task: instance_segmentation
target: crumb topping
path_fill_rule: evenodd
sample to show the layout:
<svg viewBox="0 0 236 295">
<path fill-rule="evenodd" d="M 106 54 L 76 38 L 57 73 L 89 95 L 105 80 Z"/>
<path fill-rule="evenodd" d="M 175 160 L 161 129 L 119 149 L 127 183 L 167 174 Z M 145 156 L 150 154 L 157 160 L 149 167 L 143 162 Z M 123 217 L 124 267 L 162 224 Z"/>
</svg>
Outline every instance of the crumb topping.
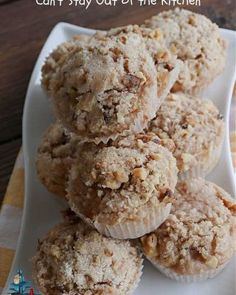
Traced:
<svg viewBox="0 0 236 295">
<path fill-rule="evenodd" d="M 194 274 L 217 268 L 227 262 L 233 255 L 235 251 L 236 239 L 236 203 L 225 191 L 214 184 L 200 178 L 178 183 L 175 194 L 175 200 L 172 206 L 171 213 L 167 219 L 156 231 L 141 238 L 142 245 L 145 255 L 152 260 L 181 274 Z"/>
<path fill-rule="evenodd" d="M 119 134 L 136 133 L 142 131 L 146 126 L 148 121 L 153 118 L 166 93 L 170 88 L 174 81 L 170 81 L 173 69 L 159 65 L 157 70 L 150 53 L 146 47 L 145 40 L 142 35 L 133 30 L 116 33 L 112 30 L 107 33 L 97 33 L 86 42 L 75 42 L 64 44 L 49 56 L 42 70 L 42 84 L 52 97 L 57 115 L 69 129 L 81 136 L 97 141 L 106 141 L 110 138 L 115 138 Z"/>
<path fill-rule="evenodd" d="M 215 150 L 221 147 L 224 137 L 224 123 L 218 109 L 216 107 L 210 100 L 197 98 L 181 93 L 177 94 L 170 94 L 161 106 L 157 113 L 156 118 L 152 120 L 149 127 L 149 131 L 153 132 L 162 139 L 165 140 L 171 139 L 176 147 L 171 146 L 174 155 L 177 161 L 177 165 L 180 172 L 186 172 L 200 163 L 208 163 L 209 159 L 214 153 Z"/>
<path fill-rule="evenodd" d="M 52 158 L 67 158 L 68 156 L 72 156 L 75 153 L 76 149 L 76 145 L 78 141 L 78 138 L 73 134 L 72 134 L 65 129 L 63 127 L 60 122 L 56 122 L 49 127 L 45 133 L 42 141 L 41 144 L 38 149 L 39 155 L 40 153 L 45 154 L 50 154 Z"/>
<path fill-rule="evenodd" d="M 70 176 L 67 196 L 71 207 L 75 212 L 80 213 L 93 220 L 97 220 L 111 224 L 118 222 L 123 219 L 130 219 L 130 220 L 142 218 L 147 212 L 142 212 L 142 207 L 146 204 L 150 204 L 150 206 L 160 206 L 172 202 L 171 192 L 173 192 L 177 181 L 177 171 L 175 159 L 167 149 L 161 146 L 159 138 L 152 134 L 139 134 L 139 135 L 127 137 L 116 141 L 109 146 L 100 146 L 100 148 L 92 144 L 85 144 L 84 149 L 80 150 L 77 161 L 72 167 Z"/>
<path fill-rule="evenodd" d="M 159 28 L 153 29 L 137 26 L 139 25 L 127 25 L 129 26 L 120 27 L 112 29 L 108 32 L 108 35 L 115 35 L 134 33 L 144 38 L 146 47 L 154 62 L 157 72 L 157 91 L 158 97 L 165 98 L 169 92 L 176 80 L 180 69 L 182 65 L 182 61 L 178 60 L 176 54 L 167 49 L 164 41 L 162 32 Z"/>
<path fill-rule="evenodd" d="M 50 192 L 63 196 L 66 194 L 65 189 L 68 176 L 68 172 L 75 157 L 79 140 L 76 136 L 66 131 L 60 123 L 56 122 L 49 127 L 45 133 L 38 149 L 36 165 L 38 175 L 40 179 Z"/>
<path fill-rule="evenodd" d="M 82 136 L 89 137 L 103 137 L 129 130 L 134 124 L 138 115 L 142 115 L 141 121 L 143 124 L 144 117 L 141 113 L 143 110 L 146 116 L 150 118 L 147 110 L 151 104 L 155 104 L 154 98 L 157 91 L 156 73 L 154 63 L 146 50 L 143 39 L 137 34 L 132 33 L 126 37 L 125 44 L 121 36 L 109 37 L 103 34 L 98 34 L 94 37 L 94 41 L 88 45 L 76 45 L 72 51 L 65 55 L 65 59 L 62 64 L 58 64 L 55 77 L 50 77 L 50 81 L 48 90 L 50 94 L 54 99 L 57 113 L 64 123 L 73 131 Z M 134 46 L 137 50 L 133 50 Z"/>
<path fill-rule="evenodd" d="M 89 43 L 91 39 L 91 37 L 86 35 L 76 35 L 72 40 L 65 42 L 61 44 L 54 50 L 52 52 L 47 58 L 42 68 L 42 84 L 46 90 L 49 90 L 51 86 L 50 85 L 52 81 L 56 79 L 56 74 L 58 70 L 59 67 L 62 66 L 66 59 L 68 54 L 74 50 L 76 46 L 81 45 L 81 46 Z"/>
<path fill-rule="evenodd" d="M 33 259 L 34 277 L 43 294 L 47 294 L 56 295 L 60 294 L 77 295 L 77 294 L 86 295 L 128 294 L 136 285 L 141 275 L 142 260 L 136 248 L 132 246 L 128 241 L 117 240 L 104 237 L 94 230 L 77 220 L 77 222 L 65 222 L 52 230 L 49 233 L 39 244 L 37 253 Z"/>
<path fill-rule="evenodd" d="M 175 92 L 182 91 L 191 93 L 198 92 L 209 84 L 217 75 L 221 73 L 225 65 L 226 49 L 226 41 L 221 37 L 219 29 L 217 25 L 213 23 L 209 19 L 202 15 L 183 9 L 176 8 L 176 9 L 165 11 L 145 21 L 145 27 L 154 29 L 158 29 L 162 32 L 164 42 L 173 54 L 177 55 L 179 60 L 183 61 L 183 65 L 181 69 L 179 77 L 172 90 Z"/>
</svg>

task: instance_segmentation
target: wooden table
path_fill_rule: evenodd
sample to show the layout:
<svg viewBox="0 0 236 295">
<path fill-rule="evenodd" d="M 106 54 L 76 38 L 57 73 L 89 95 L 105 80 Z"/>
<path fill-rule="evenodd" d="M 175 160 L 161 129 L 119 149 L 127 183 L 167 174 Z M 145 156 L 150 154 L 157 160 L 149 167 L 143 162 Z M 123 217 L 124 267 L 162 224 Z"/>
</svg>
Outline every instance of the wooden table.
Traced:
<svg viewBox="0 0 236 295">
<path fill-rule="evenodd" d="M 100 29 L 107 29 L 111 27 L 123 25 L 131 23 L 141 23 L 145 19 L 169 7 L 155 6 L 146 6 L 140 7 L 137 0 L 133 0 L 134 6 L 124 6 L 118 5 L 114 7 L 104 6 L 99 6 L 94 3 L 86 10 L 82 7 L 76 7 L 68 5 L 69 0 L 64 0 L 64 4 L 62 7 L 36 6 L 36 0 L 24 0 L 10 1 L 0 5 L 0 204 L 3 197 L 16 156 L 21 145 L 22 130 L 21 129 L 22 113 L 26 90 L 33 66 L 42 47 L 52 27 L 58 22 L 63 21 L 86 27 Z M 190 6 L 190 9 L 204 14 L 210 18 L 220 26 L 225 28 L 236 29 L 236 19 L 235 0 L 201 0 L 201 7 Z"/>
</svg>

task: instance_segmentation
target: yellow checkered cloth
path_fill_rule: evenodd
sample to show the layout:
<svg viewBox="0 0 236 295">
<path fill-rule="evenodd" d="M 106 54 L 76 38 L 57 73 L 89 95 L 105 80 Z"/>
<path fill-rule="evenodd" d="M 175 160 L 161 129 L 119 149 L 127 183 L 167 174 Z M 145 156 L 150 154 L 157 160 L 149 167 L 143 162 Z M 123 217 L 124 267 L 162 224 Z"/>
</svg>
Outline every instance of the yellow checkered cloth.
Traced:
<svg viewBox="0 0 236 295">
<path fill-rule="evenodd" d="M 0 293 L 5 284 L 9 272 L 16 248 L 20 227 L 23 207 L 24 193 L 24 166 L 22 152 L 20 151 L 15 164 L 8 186 L 4 199 L 1 210 L 0 215 Z M 231 140 L 231 144 L 232 154 L 234 166 L 236 169 L 236 132 L 232 131 L 230 136 Z"/>
<path fill-rule="evenodd" d="M 0 213 L 0 293 L 5 284 L 11 265 L 15 252 L 20 229 L 22 214 L 24 203 L 24 165 L 22 151 L 20 151 L 17 158 L 5 195 L 2 205 Z"/>
</svg>

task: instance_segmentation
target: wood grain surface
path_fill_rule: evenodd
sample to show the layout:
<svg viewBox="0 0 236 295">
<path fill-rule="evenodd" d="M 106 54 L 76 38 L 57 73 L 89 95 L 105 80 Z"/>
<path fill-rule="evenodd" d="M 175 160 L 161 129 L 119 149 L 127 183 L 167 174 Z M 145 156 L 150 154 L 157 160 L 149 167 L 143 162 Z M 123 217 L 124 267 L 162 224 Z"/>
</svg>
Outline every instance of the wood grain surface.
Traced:
<svg viewBox="0 0 236 295">
<path fill-rule="evenodd" d="M 58 22 L 63 21 L 86 27 L 98 29 L 106 29 L 117 26 L 133 23 L 142 23 L 144 19 L 149 17 L 168 7 L 158 6 L 139 6 L 137 0 L 133 0 L 134 6 L 128 6 L 116 5 L 115 7 L 103 6 L 99 6 L 94 3 L 86 10 L 82 7 L 69 6 L 66 0 L 64 0 L 64 5 L 61 7 L 37 6 L 35 0 L 0 0 L 0 203 L 4 195 L 9 177 L 18 151 L 21 145 L 21 140 L 22 132 L 21 127 L 23 106 L 28 82 L 35 62 L 40 51 L 50 31 Z M 189 9 L 202 13 L 209 17 L 221 27 L 232 29 L 236 29 L 236 17 L 235 0 L 201 0 L 201 6 L 188 6 Z"/>
</svg>

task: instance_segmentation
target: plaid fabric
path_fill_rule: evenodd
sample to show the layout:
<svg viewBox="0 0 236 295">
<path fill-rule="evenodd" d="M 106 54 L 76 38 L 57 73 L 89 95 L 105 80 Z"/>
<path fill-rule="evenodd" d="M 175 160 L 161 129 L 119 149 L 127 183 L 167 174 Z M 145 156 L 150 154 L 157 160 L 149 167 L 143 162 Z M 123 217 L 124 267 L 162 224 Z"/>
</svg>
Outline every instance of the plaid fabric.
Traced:
<svg viewBox="0 0 236 295">
<path fill-rule="evenodd" d="M 2 205 L 0 215 L 0 293 L 5 284 L 11 265 L 15 252 L 20 229 L 23 208 L 24 202 L 24 167 L 23 156 L 22 151 L 20 151 L 17 158 L 6 192 Z"/>
</svg>

